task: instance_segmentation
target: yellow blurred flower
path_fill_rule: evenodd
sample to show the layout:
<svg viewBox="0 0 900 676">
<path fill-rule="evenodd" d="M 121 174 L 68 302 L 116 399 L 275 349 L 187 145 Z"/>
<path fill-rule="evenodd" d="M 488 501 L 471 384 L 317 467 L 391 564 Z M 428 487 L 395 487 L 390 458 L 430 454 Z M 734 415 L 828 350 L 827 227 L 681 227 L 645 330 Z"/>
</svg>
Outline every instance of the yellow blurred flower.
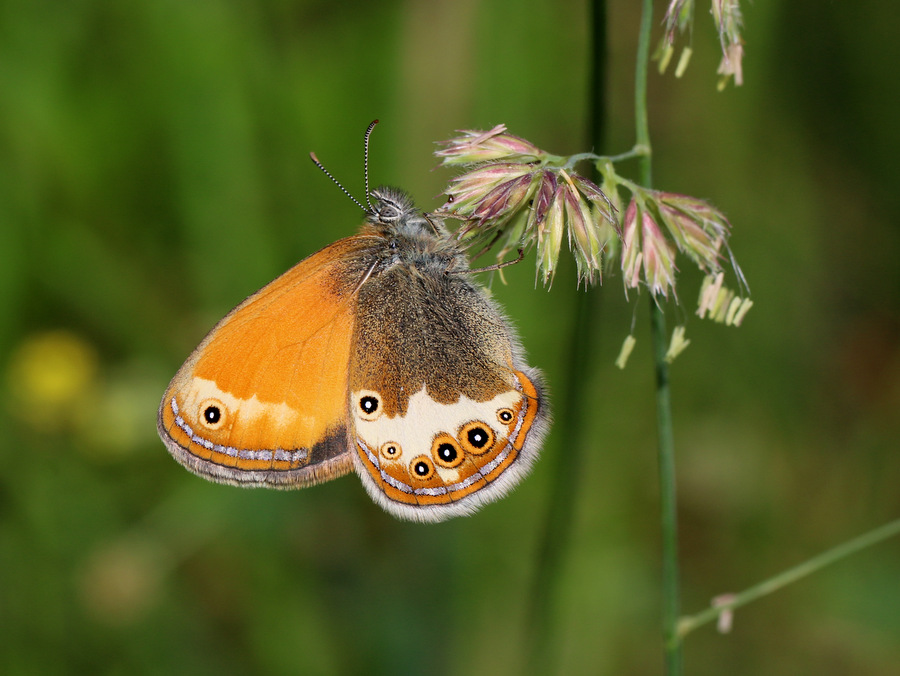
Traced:
<svg viewBox="0 0 900 676">
<path fill-rule="evenodd" d="M 9 362 L 7 374 L 7 384 L 13 412 L 33 426 L 46 431 L 55 431 L 73 420 L 95 386 L 98 370 L 98 358 L 95 349 L 79 336 L 69 330 L 54 330 L 28 336 L 14 351 Z"/>
</svg>

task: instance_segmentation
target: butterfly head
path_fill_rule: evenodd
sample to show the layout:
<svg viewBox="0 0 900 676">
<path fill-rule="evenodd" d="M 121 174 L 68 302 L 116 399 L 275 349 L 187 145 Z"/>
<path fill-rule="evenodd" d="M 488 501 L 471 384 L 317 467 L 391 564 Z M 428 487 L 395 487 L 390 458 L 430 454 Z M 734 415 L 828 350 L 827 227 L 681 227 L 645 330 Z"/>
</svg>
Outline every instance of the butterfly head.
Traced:
<svg viewBox="0 0 900 676">
<path fill-rule="evenodd" d="M 422 218 L 421 214 L 413 202 L 410 196 L 403 191 L 395 188 L 381 187 L 370 192 L 371 204 L 371 210 L 367 212 L 367 220 L 374 225 L 388 225 L 402 223 L 415 217 Z"/>
<path fill-rule="evenodd" d="M 367 222 L 381 232 L 415 237 L 425 233 L 433 235 L 444 235 L 443 228 L 433 219 L 426 218 L 407 193 L 399 189 L 388 187 L 381 187 L 370 192 L 371 209 L 366 212 Z"/>
<path fill-rule="evenodd" d="M 408 194 L 402 190 L 390 187 L 381 187 L 369 193 L 371 208 L 366 210 L 366 221 L 371 230 L 390 241 L 390 247 L 400 259 L 411 261 L 419 260 L 434 264 L 443 269 L 454 269 L 467 265 L 466 259 L 440 218 L 425 214 L 418 209 Z"/>
</svg>

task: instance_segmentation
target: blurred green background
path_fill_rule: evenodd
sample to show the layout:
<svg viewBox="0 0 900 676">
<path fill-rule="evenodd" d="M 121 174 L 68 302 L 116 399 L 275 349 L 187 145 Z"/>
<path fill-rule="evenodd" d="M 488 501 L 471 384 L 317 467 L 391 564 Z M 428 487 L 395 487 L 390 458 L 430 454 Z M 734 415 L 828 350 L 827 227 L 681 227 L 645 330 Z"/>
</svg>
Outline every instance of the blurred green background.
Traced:
<svg viewBox="0 0 900 676">
<path fill-rule="evenodd" d="M 560 155 L 586 150 L 589 9 L 585 1 L 321 2 L 2 0 L 0 14 L 0 668 L 2 674 L 519 674 L 530 665 L 527 611 L 536 583 L 552 590 L 545 627 L 553 674 L 659 674 L 661 669 L 656 450 L 646 293 L 634 310 L 614 276 L 600 290 L 601 333 L 580 376 L 594 394 L 580 407 L 588 438 L 572 493 L 571 538 L 551 579 L 535 579 L 554 466 L 572 455 L 554 428 L 534 473 L 511 495 L 470 518 L 426 526 L 397 522 L 373 505 L 353 476 L 299 492 L 250 491 L 205 483 L 174 464 L 155 434 L 155 408 L 172 374 L 213 323 L 241 299 L 311 252 L 356 230 L 361 214 L 307 159 L 311 149 L 356 196 L 362 196 L 362 131 L 377 116 L 371 158 L 372 182 L 404 186 L 429 210 L 449 176 L 429 153 L 456 129 L 507 124 L 511 130 Z M 745 86 L 715 92 L 718 46 L 704 2 L 699 5 L 692 64 L 682 80 L 650 74 L 650 98 L 656 186 L 713 200 L 734 223 L 733 247 L 749 280 L 755 306 L 739 330 L 693 318 L 699 277 L 684 264 L 669 323 L 687 321 L 691 346 L 672 366 L 678 461 L 684 611 L 691 612 L 900 514 L 900 279 L 898 132 L 900 15 L 893 2 L 784 1 L 745 3 Z M 690 674 L 896 674 L 900 658 L 900 543 L 892 540 L 737 612 L 733 633 L 722 637 L 708 626 L 688 638 L 685 661 Z M 564 392 L 576 289 L 570 263 L 549 290 L 534 287 L 533 258 L 492 288 L 517 323 L 532 363 L 544 369 L 552 392 Z M 621 153 L 633 144 L 632 84 L 639 3 L 610 2 L 609 144 L 598 152 Z M 633 320 L 639 344 L 624 372 L 612 365 Z"/>
</svg>

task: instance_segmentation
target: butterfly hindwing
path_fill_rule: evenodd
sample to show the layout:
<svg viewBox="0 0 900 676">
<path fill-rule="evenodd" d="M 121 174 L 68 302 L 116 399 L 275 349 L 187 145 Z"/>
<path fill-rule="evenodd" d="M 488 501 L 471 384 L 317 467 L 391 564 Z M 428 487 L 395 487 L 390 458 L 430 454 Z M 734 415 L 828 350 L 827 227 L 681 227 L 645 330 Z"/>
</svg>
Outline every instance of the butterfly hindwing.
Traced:
<svg viewBox="0 0 900 676">
<path fill-rule="evenodd" d="M 371 496 L 387 510 L 403 518 L 433 522 L 475 510 L 478 506 L 501 496 L 529 470 L 545 427 L 546 413 L 539 376 L 523 367 L 515 335 L 492 302 L 465 275 L 445 274 L 439 269 L 397 266 L 367 283 L 359 294 L 355 345 L 351 359 L 350 416 L 354 426 L 357 470 Z"/>
</svg>

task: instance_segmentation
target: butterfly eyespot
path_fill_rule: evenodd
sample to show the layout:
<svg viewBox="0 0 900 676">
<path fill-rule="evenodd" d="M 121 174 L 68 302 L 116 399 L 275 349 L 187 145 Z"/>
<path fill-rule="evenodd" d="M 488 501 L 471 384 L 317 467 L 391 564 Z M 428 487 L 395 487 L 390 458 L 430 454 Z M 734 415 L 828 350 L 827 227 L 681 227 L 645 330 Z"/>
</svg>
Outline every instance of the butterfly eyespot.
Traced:
<svg viewBox="0 0 900 676">
<path fill-rule="evenodd" d="M 360 391 L 356 397 L 356 405 L 358 414 L 363 420 L 372 421 L 380 417 L 382 410 L 381 401 L 380 397 L 377 393 L 368 391 Z"/>
<path fill-rule="evenodd" d="M 509 424 L 513 420 L 514 416 L 514 410 L 507 408 L 502 408 L 497 413 L 497 417 L 500 422 L 505 424 Z"/>
<path fill-rule="evenodd" d="M 459 439 L 463 447 L 466 450 L 474 454 L 482 454 L 487 452 L 494 446 L 495 436 L 493 431 L 487 424 L 480 421 L 473 421 L 464 425 L 461 429 L 459 435 Z"/>
<path fill-rule="evenodd" d="M 389 460 L 395 460 L 399 458 L 401 454 L 401 448 L 399 444 L 395 442 L 389 441 L 382 445 L 380 449 L 380 452 L 383 457 Z"/>
<path fill-rule="evenodd" d="M 203 401 L 199 406 L 199 414 L 198 418 L 200 422 L 206 429 L 213 430 L 219 429 L 224 425 L 227 415 L 227 410 L 225 406 L 221 401 L 212 398 Z"/>
<path fill-rule="evenodd" d="M 420 480 L 428 480 L 435 474 L 435 468 L 430 459 L 425 456 L 419 456 L 410 463 L 410 471 L 414 477 Z"/>
<path fill-rule="evenodd" d="M 448 434 L 441 432 L 434 440 L 432 444 L 432 456 L 437 464 L 443 467 L 450 468 L 457 467 L 463 460 L 465 456 L 463 451 L 456 440 Z"/>
</svg>

